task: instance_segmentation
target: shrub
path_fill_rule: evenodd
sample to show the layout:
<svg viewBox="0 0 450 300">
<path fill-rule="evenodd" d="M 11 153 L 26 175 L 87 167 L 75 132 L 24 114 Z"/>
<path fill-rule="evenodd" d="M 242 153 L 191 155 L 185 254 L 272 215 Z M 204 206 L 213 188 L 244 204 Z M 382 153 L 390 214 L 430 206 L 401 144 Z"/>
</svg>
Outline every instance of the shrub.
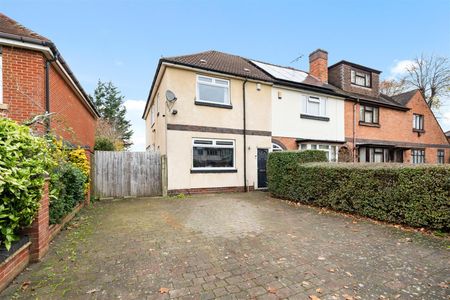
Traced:
<svg viewBox="0 0 450 300">
<path fill-rule="evenodd" d="M 0 239 L 0 245 L 4 244 L 7 249 L 11 248 L 11 243 L 17 239 L 17 234 L 20 229 L 31 224 L 39 207 L 39 202 L 41 198 L 46 171 L 50 166 L 52 162 L 48 157 L 47 145 L 45 140 L 41 138 L 33 136 L 28 127 L 20 125 L 6 118 L 0 118 Z"/>
<path fill-rule="evenodd" d="M 98 137 L 97 139 L 96 137 L 95 143 L 94 150 L 101 151 L 115 151 L 115 147 L 114 142 L 113 143 L 110 139 L 102 137 Z"/>
<path fill-rule="evenodd" d="M 293 172 L 298 164 L 302 163 L 317 162 L 327 162 L 328 160 L 324 151 L 314 150 L 306 150 L 302 151 L 293 151 L 273 152 L 269 154 L 267 171 L 268 181 L 268 188 L 272 195 L 284 198 L 285 190 L 292 187 L 292 182 Z"/>
<path fill-rule="evenodd" d="M 51 176 L 51 183 L 52 189 L 50 195 L 51 200 L 49 209 L 50 221 L 51 224 L 56 224 L 60 222 L 62 218 L 72 211 L 75 206 L 84 200 L 84 186 L 86 182 L 86 177 L 80 169 L 72 163 L 68 162 L 62 164 L 55 168 Z"/>
<path fill-rule="evenodd" d="M 285 198 L 349 213 L 353 213 L 383 221 L 410 225 L 416 227 L 425 227 L 449 232 L 450 226 L 450 167 L 443 165 L 422 165 L 418 166 L 393 164 L 315 164 L 298 164 L 283 178 L 274 176 L 272 180 L 282 180 L 268 185 L 276 187 L 274 195 Z"/>
<path fill-rule="evenodd" d="M 84 175 L 86 179 L 86 180 L 84 184 L 84 191 L 86 194 L 89 188 L 90 168 L 90 163 L 88 159 L 84 149 L 78 148 L 79 149 L 74 149 L 68 152 L 68 160 L 81 170 Z"/>
</svg>

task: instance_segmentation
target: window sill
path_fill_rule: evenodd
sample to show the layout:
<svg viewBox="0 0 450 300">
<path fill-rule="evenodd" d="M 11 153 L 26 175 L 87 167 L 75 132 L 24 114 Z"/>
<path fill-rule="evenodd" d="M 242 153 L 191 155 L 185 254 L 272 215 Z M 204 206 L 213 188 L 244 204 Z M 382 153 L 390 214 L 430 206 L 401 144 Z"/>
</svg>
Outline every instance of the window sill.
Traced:
<svg viewBox="0 0 450 300">
<path fill-rule="evenodd" d="M 190 172 L 191 174 L 200 173 L 237 173 L 237 169 L 216 169 L 218 170 L 210 169 L 191 169 Z"/>
<path fill-rule="evenodd" d="M 195 105 L 206 106 L 219 108 L 232 109 L 232 105 L 230 104 L 224 104 L 212 103 L 197 101 L 195 101 Z"/>
<path fill-rule="evenodd" d="M 425 130 L 421 129 L 423 130 L 419 129 L 414 129 L 411 131 L 419 133 L 425 133 Z"/>
<path fill-rule="evenodd" d="M 380 124 L 376 123 L 371 123 L 359 121 L 359 125 L 362 126 L 374 127 L 379 128 L 381 127 Z"/>
<path fill-rule="evenodd" d="M 326 122 L 330 121 L 330 118 L 329 117 L 317 116 L 305 114 L 300 114 L 300 118 L 314 120 L 322 121 L 326 121 Z"/>
</svg>

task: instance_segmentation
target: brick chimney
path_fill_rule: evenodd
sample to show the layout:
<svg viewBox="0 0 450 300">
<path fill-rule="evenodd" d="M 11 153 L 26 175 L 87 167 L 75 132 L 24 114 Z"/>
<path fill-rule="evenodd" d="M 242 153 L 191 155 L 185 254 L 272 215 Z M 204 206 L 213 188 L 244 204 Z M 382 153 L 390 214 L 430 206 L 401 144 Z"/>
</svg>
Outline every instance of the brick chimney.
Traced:
<svg viewBox="0 0 450 300">
<path fill-rule="evenodd" d="M 328 81 L 328 52 L 324 50 L 320 49 L 317 49 L 309 55 L 310 69 L 310 74 L 316 77 L 322 81 L 322 82 L 327 83 Z"/>
</svg>

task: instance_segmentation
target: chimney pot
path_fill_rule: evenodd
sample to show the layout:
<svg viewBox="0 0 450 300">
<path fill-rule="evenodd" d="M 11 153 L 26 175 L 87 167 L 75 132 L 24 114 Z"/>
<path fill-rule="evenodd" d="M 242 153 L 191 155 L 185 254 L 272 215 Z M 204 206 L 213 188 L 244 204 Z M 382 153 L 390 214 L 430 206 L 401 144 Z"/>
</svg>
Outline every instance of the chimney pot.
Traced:
<svg viewBox="0 0 450 300">
<path fill-rule="evenodd" d="M 310 74 L 316 77 L 321 81 L 325 83 L 329 82 L 328 81 L 328 52 L 324 50 L 320 49 L 318 49 L 314 51 L 309 55 L 310 69 Z"/>
</svg>

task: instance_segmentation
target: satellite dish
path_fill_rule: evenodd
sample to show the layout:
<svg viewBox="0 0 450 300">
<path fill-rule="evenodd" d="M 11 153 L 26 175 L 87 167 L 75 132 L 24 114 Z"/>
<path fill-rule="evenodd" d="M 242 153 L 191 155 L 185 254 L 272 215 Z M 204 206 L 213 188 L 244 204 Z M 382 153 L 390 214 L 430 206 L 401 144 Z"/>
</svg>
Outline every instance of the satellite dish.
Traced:
<svg viewBox="0 0 450 300">
<path fill-rule="evenodd" d="M 170 90 L 167 90 L 166 93 L 166 100 L 170 103 L 174 103 L 177 99 L 176 95 Z"/>
</svg>

